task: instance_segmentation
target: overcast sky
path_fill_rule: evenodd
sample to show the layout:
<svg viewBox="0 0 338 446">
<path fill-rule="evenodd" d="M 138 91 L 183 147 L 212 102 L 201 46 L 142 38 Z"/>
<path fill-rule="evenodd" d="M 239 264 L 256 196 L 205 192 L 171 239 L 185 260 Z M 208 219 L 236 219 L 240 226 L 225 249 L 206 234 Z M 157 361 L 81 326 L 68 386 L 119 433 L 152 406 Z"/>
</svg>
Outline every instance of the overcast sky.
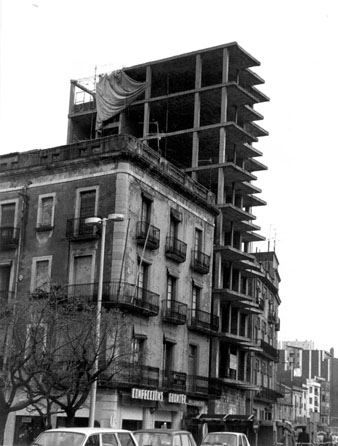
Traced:
<svg viewBox="0 0 338 446">
<path fill-rule="evenodd" d="M 106 0 L 0 0 L 1 39 L 0 92 L 0 154 L 46 148 L 66 144 L 67 119 L 70 79 L 79 79 L 137 64 L 235 41 L 244 49 L 261 62 L 261 66 L 254 69 L 266 82 L 258 88 L 270 98 L 270 102 L 257 106 L 265 119 L 257 123 L 270 133 L 254 145 L 264 154 L 259 160 L 270 169 L 259 174 L 255 185 L 262 189 L 260 197 L 269 203 L 264 208 L 254 209 L 261 232 L 270 242 L 270 248 L 275 247 L 280 264 L 281 329 L 280 340 L 313 340 L 316 348 L 327 350 L 334 346 L 338 358 L 338 335 L 336 331 L 338 316 L 337 293 L 334 280 L 337 274 L 337 240 L 335 233 L 337 223 L 337 141 L 334 133 L 337 127 L 338 27 L 338 0 L 212 0 L 128 1 Z M 258 244 L 258 250 L 265 251 L 268 246 L 268 241 Z"/>
</svg>

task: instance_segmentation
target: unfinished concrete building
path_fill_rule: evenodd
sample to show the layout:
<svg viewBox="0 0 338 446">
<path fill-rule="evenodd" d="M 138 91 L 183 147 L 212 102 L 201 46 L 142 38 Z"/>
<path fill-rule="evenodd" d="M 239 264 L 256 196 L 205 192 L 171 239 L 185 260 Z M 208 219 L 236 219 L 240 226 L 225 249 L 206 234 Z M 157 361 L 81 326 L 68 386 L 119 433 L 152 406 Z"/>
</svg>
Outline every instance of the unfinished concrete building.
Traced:
<svg viewBox="0 0 338 446">
<path fill-rule="evenodd" d="M 261 313 L 256 281 L 261 276 L 260 267 L 253 253 L 252 243 L 265 239 L 257 233 L 261 228 L 254 224 L 255 216 L 252 209 L 266 204 L 258 195 L 261 191 L 254 183 L 257 178 L 254 173 L 267 168 L 258 160 L 262 154 L 254 145 L 260 138 L 268 133 L 256 123 L 264 118 L 255 108 L 256 104 L 269 100 L 256 86 L 265 82 L 251 68 L 261 64 L 235 42 L 134 66 L 86 80 L 71 81 L 68 133 L 68 144 L 99 137 L 120 134 L 131 134 L 158 152 L 164 158 L 173 163 L 216 195 L 217 205 L 220 211 L 216 226 L 213 257 L 213 280 L 212 303 L 213 313 L 221 318 L 218 333 L 211 340 L 210 376 L 221 379 L 224 384 L 221 398 L 210 402 L 209 413 L 224 414 L 253 414 L 254 392 L 259 390 L 253 379 L 252 353 L 258 348 L 254 338 L 253 315 Z M 200 242 L 197 237 L 195 242 L 197 251 Z"/>
</svg>

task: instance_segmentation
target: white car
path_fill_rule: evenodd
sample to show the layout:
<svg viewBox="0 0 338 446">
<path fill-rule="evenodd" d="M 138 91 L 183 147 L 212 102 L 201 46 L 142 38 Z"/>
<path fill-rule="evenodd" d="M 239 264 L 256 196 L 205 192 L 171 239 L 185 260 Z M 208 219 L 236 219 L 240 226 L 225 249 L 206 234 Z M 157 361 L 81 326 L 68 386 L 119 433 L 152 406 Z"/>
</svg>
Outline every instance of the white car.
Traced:
<svg viewBox="0 0 338 446">
<path fill-rule="evenodd" d="M 127 430 L 107 428 L 75 428 L 66 428 L 50 429 L 43 432 L 33 441 L 32 446 L 138 446 L 132 432 Z"/>
<path fill-rule="evenodd" d="M 233 432 L 211 432 L 204 437 L 202 441 L 201 446 L 241 446 L 251 446 L 245 434 L 241 433 Z"/>
</svg>

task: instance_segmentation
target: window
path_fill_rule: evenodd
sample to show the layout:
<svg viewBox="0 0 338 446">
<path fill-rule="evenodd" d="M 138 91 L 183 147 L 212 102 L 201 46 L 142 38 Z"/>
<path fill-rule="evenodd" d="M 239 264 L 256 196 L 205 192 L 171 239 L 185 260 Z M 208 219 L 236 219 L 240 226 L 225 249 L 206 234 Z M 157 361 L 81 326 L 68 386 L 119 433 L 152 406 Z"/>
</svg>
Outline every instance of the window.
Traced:
<svg viewBox="0 0 338 446">
<path fill-rule="evenodd" d="M 196 228 L 195 230 L 194 239 L 194 250 L 198 252 L 201 252 L 202 250 L 202 245 L 203 247 L 202 241 L 202 237 L 203 235 L 202 230 Z"/>
<path fill-rule="evenodd" d="M 2 202 L 0 206 L 0 226 L 3 227 L 14 227 L 16 224 L 16 209 L 17 203 L 15 202 Z"/>
<path fill-rule="evenodd" d="M 8 264 L 4 265 L 0 265 L 0 293 L 3 292 L 8 292 L 10 285 L 10 281 L 11 265 L 6 265 Z"/>
<path fill-rule="evenodd" d="M 72 283 L 78 285 L 80 284 L 91 283 L 93 282 L 93 254 L 86 254 L 84 255 L 74 255 L 73 260 L 73 274 Z"/>
<path fill-rule="evenodd" d="M 175 238 L 175 239 L 178 238 L 178 234 L 179 224 L 182 220 L 182 216 L 181 213 L 173 209 L 171 209 L 170 218 L 170 222 L 169 233 L 170 237 Z"/>
<path fill-rule="evenodd" d="M 92 228 L 85 224 L 85 219 L 88 217 L 92 217 L 97 215 L 98 199 L 98 186 L 94 187 L 82 188 L 77 190 L 77 195 L 76 210 L 75 215 L 77 223 L 75 227 L 75 231 L 79 234 L 85 234 L 92 230 Z"/>
<path fill-rule="evenodd" d="M 142 365 L 143 360 L 144 346 L 145 341 L 143 338 L 135 337 L 133 339 L 132 337 L 131 354 L 131 362 L 135 365 Z"/>
<path fill-rule="evenodd" d="M 54 226 L 54 212 L 55 194 L 51 194 L 47 195 L 40 195 L 39 198 L 38 208 L 37 221 L 37 228 L 50 228 Z"/>
<path fill-rule="evenodd" d="M 177 290 L 176 292 L 177 284 L 177 278 L 173 276 L 169 275 L 168 274 L 167 281 L 167 304 L 168 308 L 170 308 L 172 304 L 176 299 L 176 298 Z"/>
<path fill-rule="evenodd" d="M 192 294 L 191 313 L 193 318 L 197 317 L 197 313 L 200 305 L 200 297 L 201 291 L 200 287 L 199 287 L 194 284 L 193 283 L 192 290 Z"/>
<path fill-rule="evenodd" d="M 0 242 L 5 245 L 5 242 L 11 243 L 13 241 L 18 237 L 17 222 L 17 208 L 18 200 L 14 201 L 12 200 L 10 201 L 6 201 L 0 202 Z"/>
<path fill-rule="evenodd" d="M 141 215 L 141 219 L 142 221 L 150 224 L 151 218 L 152 205 L 152 201 L 147 195 L 143 194 L 142 195 L 142 200 Z"/>
<path fill-rule="evenodd" d="M 198 349 L 196 345 L 190 344 L 189 343 L 189 348 L 188 353 L 189 351 L 188 362 L 188 372 L 190 376 L 195 376 L 198 374 L 197 371 L 197 357 Z"/>
<path fill-rule="evenodd" d="M 102 444 L 105 446 L 118 446 L 118 443 L 114 433 L 103 433 L 102 436 Z"/>
<path fill-rule="evenodd" d="M 94 270 L 95 266 L 94 257 L 95 253 L 91 251 L 82 254 L 81 252 L 76 250 L 77 251 L 72 252 L 69 275 L 69 281 L 70 285 L 68 289 L 68 293 L 74 297 L 77 297 L 89 300 L 90 301 L 93 299 L 94 295 L 97 290 L 94 283 Z"/>
<path fill-rule="evenodd" d="M 150 270 L 150 265 L 143 261 L 139 263 L 138 270 L 137 288 L 138 298 L 146 298 L 148 287 L 149 276 Z"/>
<path fill-rule="evenodd" d="M 85 446 L 99 446 L 100 444 L 100 439 L 98 434 L 93 435 L 89 436 L 85 444 Z"/>
<path fill-rule="evenodd" d="M 169 377 L 170 373 L 170 372 L 173 368 L 173 362 L 174 346 L 175 344 L 165 339 L 163 343 L 163 368 L 165 376 L 165 377 Z"/>
<path fill-rule="evenodd" d="M 33 258 L 32 264 L 31 287 L 31 291 L 40 290 L 48 292 L 50 288 L 51 274 L 51 266 L 52 256 L 47 256 L 45 257 Z"/>
</svg>

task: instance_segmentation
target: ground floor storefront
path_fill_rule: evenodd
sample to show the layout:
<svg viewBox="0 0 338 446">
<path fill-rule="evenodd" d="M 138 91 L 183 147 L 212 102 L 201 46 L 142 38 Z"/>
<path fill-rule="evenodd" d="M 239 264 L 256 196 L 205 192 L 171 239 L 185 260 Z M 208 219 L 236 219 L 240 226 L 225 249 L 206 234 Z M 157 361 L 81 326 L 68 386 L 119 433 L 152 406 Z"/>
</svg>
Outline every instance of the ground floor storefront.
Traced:
<svg viewBox="0 0 338 446">
<path fill-rule="evenodd" d="M 190 420 L 199 414 L 207 412 L 207 400 L 189 399 L 187 395 L 173 392 L 164 392 L 154 389 L 133 388 L 128 390 L 108 389 L 98 391 L 95 410 L 95 425 L 103 427 L 121 428 L 131 430 L 145 428 L 164 427 L 178 429 L 186 428 L 191 424 Z M 14 444 L 18 446 L 29 446 L 35 437 L 45 428 L 41 414 L 32 408 L 27 408 L 10 414 L 6 425 L 5 444 Z M 90 401 L 88 399 L 82 408 L 77 411 L 74 425 L 79 426 L 88 426 L 89 420 Z M 67 422 L 65 414 L 60 412 L 52 414 L 51 421 L 52 427 L 59 427 L 66 426 Z M 42 413 L 44 408 L 40 408 Z"/>
</svg>

